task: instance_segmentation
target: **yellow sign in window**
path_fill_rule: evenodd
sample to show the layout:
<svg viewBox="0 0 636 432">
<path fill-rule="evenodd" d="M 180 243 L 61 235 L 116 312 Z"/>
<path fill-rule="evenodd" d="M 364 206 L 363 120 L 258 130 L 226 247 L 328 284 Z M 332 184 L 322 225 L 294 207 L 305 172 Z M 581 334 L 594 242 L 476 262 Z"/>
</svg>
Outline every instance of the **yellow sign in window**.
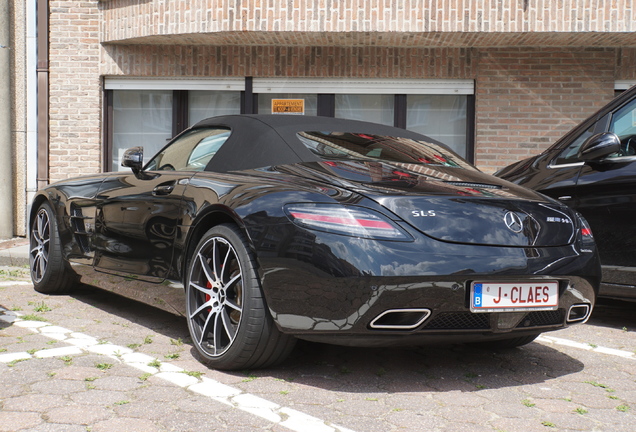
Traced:
<svg viewBox="0 0 636 432">
<path fill-rule="evenodd" d="M 272 114 L 286 114 L 305 115 L 305 103 L 304 99 L 272 99 L 271 110 Z"/>
</svg>

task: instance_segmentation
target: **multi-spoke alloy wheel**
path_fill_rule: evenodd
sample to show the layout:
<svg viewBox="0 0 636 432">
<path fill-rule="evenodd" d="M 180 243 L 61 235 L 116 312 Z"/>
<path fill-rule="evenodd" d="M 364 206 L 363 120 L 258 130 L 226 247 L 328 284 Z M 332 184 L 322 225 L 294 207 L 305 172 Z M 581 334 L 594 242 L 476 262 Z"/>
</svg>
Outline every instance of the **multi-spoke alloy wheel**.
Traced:
<svg viewBox="0 0 636 432">
<path fill-rule="evenodd" d="M 242 310 L 242 290 L 243 276 L 241 272 L 241 266 L 235 250 L 227 240 L 221 237 L 212 237 L 203 244 L 194 257 L 194 262 L 189 283 L 191 291 L 188 299 L 189 305 L 188 317 L 192 323 L 193 336 L 196 344 L 210 356 L 218 356 L 224 353 L 234 342 L 238 328 L 241 322 Z"/>
<path fill-rule="evenodd" d="M 32 278 L 33 282 L 38 283 L 42 281 L 48 267 L 50 236 L 50 224 L 49 215 L 45 208 L 39 208 L 32 227 L 30 239 L 30 258 Z"/>
<path fill-rule="evenodd" d="M 199 242 L 189 260 L 188 275 L 186 282 L 186 309 L 188 325 L 193 342 L 198 351 L 211 366 L 220 369 L 236 369 L 262 367 L 274 364 L 284 359 L 292 349 L 295 341 L 292 337 L 282 334 L 275 325 L 266 308 L 256 270 L 256 264 L 243 233 L 233 225 L 224 224 L 210 229 Z"/>
<path fill-rule="evenodd" d="M 40 205 L 31 223 L 30 236 L 30 261 L 31 275 L 35 290 L 42 293 L 61 293 L 72 289 L 75 285 L 77 278 L 67 262 L 63 259 L 58 227 L 55 216 L 49 203 L 45 202 Z"/>
</svg>

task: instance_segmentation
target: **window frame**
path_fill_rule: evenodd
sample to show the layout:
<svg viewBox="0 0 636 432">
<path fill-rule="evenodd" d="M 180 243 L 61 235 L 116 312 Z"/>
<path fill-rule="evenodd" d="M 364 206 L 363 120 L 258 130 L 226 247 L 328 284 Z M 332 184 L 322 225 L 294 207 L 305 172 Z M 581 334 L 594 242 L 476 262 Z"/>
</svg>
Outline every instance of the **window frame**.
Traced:
<svg viewBox="0 0 636 432">
<path fill-rule="evenodd" d="M 475 80 L 457 79 L 395 79 L 373 78 L 364 79 L 348 78 L 257 78 L 248 76 L 243 78 L 200 78 L 180 79 L 113 77 L 104 77 L 103 118 L 103 143 L 102 166 L 105 171 L 110 171 L 113 157 L 113 100 L 114 90 L 164 90 L 169 89 L 173 91 L 172 139 L 188 128 L 189 121 L 188 116 L 189 90 L 240 91 L 241 106 L 240 110 L 241 114 L 258 114 L 258 97 L 260 93 L 305 93 L 310 87 L 317 96 L 317 116 L 335 117 L 335 94 L 392 94 L 394 98 L 394 119 L 393 126 L 406 129 L 407 119 L 407 96 L 412 94 L 433 95 L 463 95 L 467 96 L 466 129 L 466 160 L 473 164 L 475 159 Z"/>
</svg>

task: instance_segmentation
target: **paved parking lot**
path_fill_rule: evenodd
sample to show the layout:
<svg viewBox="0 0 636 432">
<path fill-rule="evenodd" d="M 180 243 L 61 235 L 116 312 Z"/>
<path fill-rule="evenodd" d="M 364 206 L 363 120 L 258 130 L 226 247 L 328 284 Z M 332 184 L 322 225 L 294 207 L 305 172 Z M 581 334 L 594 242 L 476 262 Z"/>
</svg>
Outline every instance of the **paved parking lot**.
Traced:
<svg viewBox="0 0 636 432">
<path fill-rule="evenodd" d="M 274 369 L 228 373 L 211 370 L 199 362 L 189 342 L 185 319 L 99 290 L 87 289 L 63 296 L 46 296 L 34 292 L 24 268 L 4 267 L 0 269 L 0 431 L 256 431 L 440 431 L 633 431 L 636 423 L 636 304 L 614 302 L 600 305 L 588 324 L 550 333 L 526 347 L 498 352 L 465 346 L 400 349 L 356 349 L 301 342 L 288 362 Z"/>
</svg>

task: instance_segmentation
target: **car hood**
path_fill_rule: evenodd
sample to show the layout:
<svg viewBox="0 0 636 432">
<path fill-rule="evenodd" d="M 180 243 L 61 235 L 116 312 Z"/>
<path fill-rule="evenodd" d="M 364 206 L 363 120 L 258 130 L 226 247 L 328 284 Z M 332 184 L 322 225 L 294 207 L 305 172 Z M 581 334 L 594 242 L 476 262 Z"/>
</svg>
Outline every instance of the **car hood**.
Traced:
<svg viewBox="0 0 636 432">
<path fill-rule="evenodd" d="M 504 246 L 531 247 L 561 246 L 572 243 L 575 237 L 576 215 L 572 210 L 538 193 L 481 172 L 473 168 L 463 168 L 433 165 L 354 161 L 348 160 L 297 164 L 280 167 L 275 169 L 351 190 L 377 202 L 423 233 L 439 240 L 456 243 Z"/>
</svg>

